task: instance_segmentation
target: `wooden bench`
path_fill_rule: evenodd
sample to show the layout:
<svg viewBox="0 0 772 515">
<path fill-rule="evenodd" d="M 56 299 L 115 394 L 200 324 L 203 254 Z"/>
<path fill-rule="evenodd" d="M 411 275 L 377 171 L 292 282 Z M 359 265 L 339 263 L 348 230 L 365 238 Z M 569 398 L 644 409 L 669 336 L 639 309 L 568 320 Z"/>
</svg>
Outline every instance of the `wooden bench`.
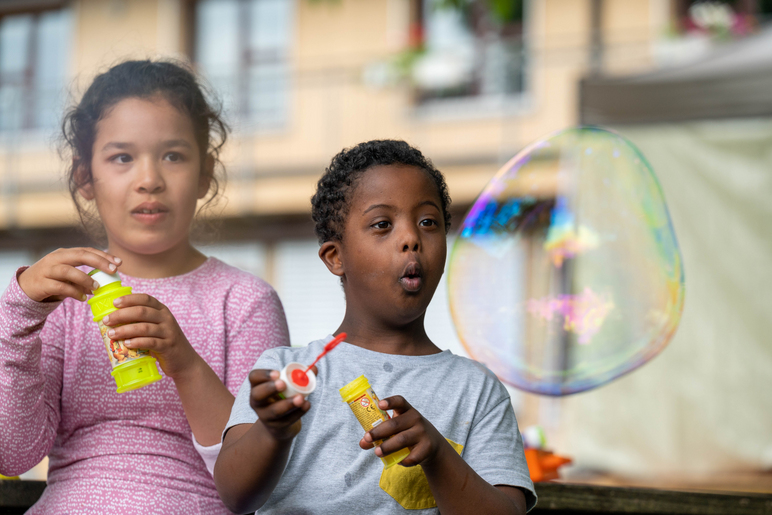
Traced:
<svg viewBox="0 0 772 515">
<path fill-rule="evenodd" d="M 551 483 L 537 483 L 536 488 L 540 501 L 530 515 L 589 515 L 593 514 L 614 515 L 638 514 L 642 515 L 772 515 L 772 494 L 740 493 L 710 493 L 675 491 L 654 489 L 579 485 Z M 41 481 L 0 481 L 0 515 L 23 514 L 42 494 L 46 484 Z"/>
</svg>

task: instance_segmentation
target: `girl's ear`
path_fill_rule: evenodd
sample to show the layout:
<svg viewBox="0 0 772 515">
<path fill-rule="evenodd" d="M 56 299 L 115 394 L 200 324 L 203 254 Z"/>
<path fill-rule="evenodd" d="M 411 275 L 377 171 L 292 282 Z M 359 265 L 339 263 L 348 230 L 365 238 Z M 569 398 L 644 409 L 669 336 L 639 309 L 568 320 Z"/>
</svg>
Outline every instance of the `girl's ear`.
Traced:
<svg viewBox="0 0 772 515">
<path fill-rule="evenodd" d="M 76 168 L 75 172 L 77 183 L 82 184 L 78 189 L 79 194 L 86 200 L 90 201 L 94 200 L 95 196 L 93 182 L 93 180 L 87 180 L 88 173 L 82 165 L 77 164 L 77 159 L 73 157 L 73 164 Z"/>
<path fill-rule="evenodd" d="M 215 163 L 214 157 L 208 153 L 203 164 L 199 180 L 198 199 L 204 198 L 209 191 L 213 179 Z"/>
<path fill-rule="evenodd" d="M 337 276 L 342 277 L 344 274 L 344 267 L 341 259 L 340 242 L 336 241 L 327 241 L 322 244 L 318 253 L 320 258 L 331 273 Z"/>
</svg>

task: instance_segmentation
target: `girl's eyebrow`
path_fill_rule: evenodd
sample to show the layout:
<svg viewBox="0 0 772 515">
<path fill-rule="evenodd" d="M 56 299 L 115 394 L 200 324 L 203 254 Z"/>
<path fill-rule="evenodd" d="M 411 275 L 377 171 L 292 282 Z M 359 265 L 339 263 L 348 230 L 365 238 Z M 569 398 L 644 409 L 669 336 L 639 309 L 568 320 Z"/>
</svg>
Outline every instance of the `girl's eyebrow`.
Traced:
<svg viewBox="0 0 772 515">
<path fill-rule="evenodd" d="M 113 148 L 116 149 L 121 149 L 119 150 L 127 149 L 132 147 L 132 143 L 118 142 L 108 142 L 102 149 L 102 151 L 108 150 Z"/>
<path fill-rule="evenodd" d="M 163 142 L 163 146 L 168 147 L 181 147 L 192 148 L 191 143 L 186 140 L 182 139 L 176 139 L 172 140 L 168 140 Z"/>
<path fill-rule="evenodd" d="M 162 142 L 162 146 L 166 148 L 173 147 L 179 147 L 192 148 L 191 143 L 183 139 L 175 139 Z M 123 150 L 131 148 L 134 146 L 132 143 L 124 142 L 108 142 L 102 149 L 103 151 L 111 149 L 116 149 Z"/>
</svg>

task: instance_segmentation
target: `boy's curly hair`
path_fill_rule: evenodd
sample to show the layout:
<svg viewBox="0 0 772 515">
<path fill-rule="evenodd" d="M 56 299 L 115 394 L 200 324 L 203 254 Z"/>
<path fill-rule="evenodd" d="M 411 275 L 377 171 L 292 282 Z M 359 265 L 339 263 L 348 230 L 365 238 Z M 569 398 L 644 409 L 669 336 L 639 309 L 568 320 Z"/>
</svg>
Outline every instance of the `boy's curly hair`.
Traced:
<svg viewBox="0 0 772 515">
<path fill-rule="evenodd" d="M 449 230 L 451 223 L 449 208 L 451 201 L 444 177 L 419 150 L 400 140 L 372 140 L 341 151 L 334 157 L 317 184 L 317 189 L 312 199 L 312 217 L 315 223 L 315 231 L 320 244 L 329 241 L 341 241 L 344 223 L 350 207 L 351 193 L 362 173 L 374 166 L 398 164 L 417 167 L 427 172 L 436 184 L 441 202 L 445 225 L 445 233 Z"/>
</svg>

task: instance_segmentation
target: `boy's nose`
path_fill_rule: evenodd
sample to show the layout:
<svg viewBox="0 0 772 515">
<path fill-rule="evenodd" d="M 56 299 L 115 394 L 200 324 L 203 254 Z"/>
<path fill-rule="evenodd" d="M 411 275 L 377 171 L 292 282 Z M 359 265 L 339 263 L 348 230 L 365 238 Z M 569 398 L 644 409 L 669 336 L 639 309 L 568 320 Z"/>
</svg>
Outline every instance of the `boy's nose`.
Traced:
<svg viewBox="0 0 772 515">
<path fill-rule="evenodd" d="M 142 193 L 156 193 L 164 190 L 165 184 L 162 176 L 155 162 L 151 159 L 146 159 L 141 161 L 140 162 L 137 171 L 138 175 L 136 183 L 137 190 Z"/>
<path fill-rule="evenodd" d="M 402 238 L 402 252 L 411 252 L 409 251 L 417 252 L 420 248 L 420 237 L 417 230 L 404 230 Z"/>
</svg>

